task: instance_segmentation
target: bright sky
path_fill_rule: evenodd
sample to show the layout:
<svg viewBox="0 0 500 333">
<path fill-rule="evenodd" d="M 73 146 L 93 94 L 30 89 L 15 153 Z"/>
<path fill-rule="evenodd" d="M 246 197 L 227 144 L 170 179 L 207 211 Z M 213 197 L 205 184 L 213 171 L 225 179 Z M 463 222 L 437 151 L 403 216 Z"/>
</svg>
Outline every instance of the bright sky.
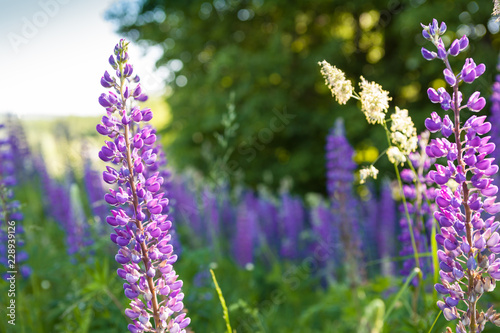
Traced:
<svg viewBox="0 0 500 333">
<path fill-rule="evenodd" d="M 104 12 L 117 0 L 24 0 L 20 1 L 0 0 L 0 86 L 0 113 L 11 112 L 25 119 L 36 116 L 55 115 L 98 115 L 104 113 L 98 102 L 98 96 L 106 90 L 101 87 L 99 81 L 105 70 L 112 70 L 107 61 L 120 37 L 114 33 L 114 24 L 104 20 Z M 135 71 L 141 78 L 143 89 L 147 94 L 161 93 L 164 89 L 162 73 L 154 70 L 154 63 L 162 53 L 157 49 L 149 49 L 146 55 L 139 46 L 131 44 L 129 55 Z"/>
</svg>

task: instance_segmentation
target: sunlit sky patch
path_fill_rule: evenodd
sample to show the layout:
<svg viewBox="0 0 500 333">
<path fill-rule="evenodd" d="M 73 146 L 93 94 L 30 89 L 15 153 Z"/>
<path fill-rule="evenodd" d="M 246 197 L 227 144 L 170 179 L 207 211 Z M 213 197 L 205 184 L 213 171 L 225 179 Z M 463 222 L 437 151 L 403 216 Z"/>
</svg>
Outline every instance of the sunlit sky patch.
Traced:
<svg viewBox="0 0 500 333">
<path fill-rule="evenodd" d="M 97 101 L 100 94 L 105 91 L 98 83 L 105 70 L 111 69 L 107 61 L 120 37 L 114 33 L 115 28 L 114 24 L 104 19 L 104 13 L 116 0 L 38 0 L 6 1 L 1 2 L 0 21 L 0 58 L 2 78 L 0 85 L 1 96 L 0 113 L 11 112 L 25 119 L 39 116 L 62 116 L 66 115 L 91 116 L 102 114 L 102 109 Z M 161 54 L 159 48 L 150 48 L 145 55 L 143 49 L 132 43 L 129 54 L 135 71 L 141 76 L 143 90 L 150 94 L 161 94 L 165 88 L 163 83 L 164 73 L 155 71 L 154 64 Z"/>
</svg>

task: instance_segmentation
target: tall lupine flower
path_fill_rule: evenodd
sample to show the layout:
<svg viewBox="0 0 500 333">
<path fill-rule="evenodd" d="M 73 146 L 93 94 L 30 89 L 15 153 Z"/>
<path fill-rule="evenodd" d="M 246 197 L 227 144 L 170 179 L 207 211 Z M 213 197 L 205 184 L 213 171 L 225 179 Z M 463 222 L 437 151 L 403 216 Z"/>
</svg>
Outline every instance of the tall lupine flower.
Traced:
<svg viewBox="0 0 500 333">
<path fill-rule="evenodd" d="M 394 245 L 396 218 L 396 208 L 394 200 L 392 197 L 392 189 L 387 179 L 382 182 L 382 187 L 378 196 L 373 182 L 368 182 L 365 189 L 362 190 L 363 195 L 356 206 L 359 213 L 358 215 L 363 224 L 358 233 L 361 233 L 361 249 L 364 259 L 368 261 L 379 261 L 382 274 L 386 275 L 390 275 L 394 273 L 393 264 L 390 259 L 395 256 Z M 370 269 L 367 273 L 369 274 L 374 271 Z"/>
<path fill-rule="evenodd" d="M 394 239 L 396 223 L 396 206 L 392 194 L 392 188 L 390 183 L 388 180 L 384 180 L 379 201 L 377 215 L 379 223 L 376 236 L 378 255 L 382 260 L 382 275 L 392 275 L 394 272 L 394 264 L 389 260 L 395 253 L 395 241 Z"/>
<path fill-rule="evenodd" d="M 254 193 L 249 192 L 244 196 L 244 200 L 240 204 L 238 208 L 236 222 L 236 231 L 233 244 L 233 249 L 235 254 L 235 258 L 238 264 L 243 267 L 254 263 L 254 252 L 256 247 L 258 228 L 256 205 L 256 199 L 253 194 Z"/>
<path fill-rule="evenodd" d="M 46 215 L 51 217 L 58 224 L 65 234 L 65 240 L 67 252 L 70 256 L 72 261 L 76 261 L 75 255 L 79 254 L 83 257 L 88 257 L 86 252 L 89 245 L 93 244 L 93 239 L 90 230 L 90 226 L 81 206 L 81 200 L 79 190 L 73 179 L 72 175 L 67 175 L 64 183 L 62 184 L 51 177 L 48 172 L 42 156 L 37 156 L 33 162 L 36 172 L 38 175 L 42 191 L 45 195 L 43 199 L 43 204 Z"/>
<path fill-rule="evenodd" d="M 68 254 L 72 255 L 78 253 L 82 255 L 88 254 L 89 246 L 95 242 L 92 237 L 89 223 L 83 209 L 82 200 L 78 186 L 75 184 L 71 184 L 69 191 L 70 203 L 70 214 L 69 218 L 65 223 L 67 239 Z"/>
<path fill-rule="evenodd" d="M 340 257 L 334 249 L 335 248 L 334 244 L 339 244 L 340 241 L 337 227 L 334 223 L 335 219 L 331 210 L 328 204 L 324 202 L 321 202 L 316 206 L 310 209 L 310 217 L 312 228 L 316 241 L 312 246 L 312 252 L 318 257 L 323 277 L 328 281 L 333 281 L 335 277 L 335 268 L 339 261 Z"/>
<path fill-rule="evenodd" d="M 229 239 L 234 231 L 234 225 L 233 221 L 235 221 L 237 213 L 235 208 L 234 208 L 232 200 L 227 188 L 222 192 L 221 205 L 221 210 L 220 214 L 221 222 L 221 234 L 223 238 Z"/>
<path fill-rule="evenodd" d="M 203 237 L 205 234 L 203 230 L 202 219 L 198 205 L 196 192 L 191 189 L 192 181 L 184 177 L 178 177 L 171 182 L 171 199 L 173 203 L 172 205 L 173 209 L 171 215 L 178 225 L 181 223 L 189 228 L 190 232 L 193 236 L 190 241 L 196 243 L 195 246 L 201 246 L 204 241 Z"/>
<path fill-rule="evenodd" d="M 155 135 L 157 139 L 155 143 L 153 148 L 152 153 L 157 154 L 158 157 L 156 163 L 152 164 L 153 165 L 146 166 L 146 170 L 151 173 L 158 172 L 159 176 L 163 177 L 164 181 L 161 187 L 165 192 L 169 189 L 170 185 L 171 172 L 167 167 L 168 161 L 160 143 L 160 137 L 157 135 L 155 127 L 154 129 L 151 125 L 146 125 L 151 131 L 151 135 Z M 145 109 L 146 111 L 150 109 Z"/>
<path fill-rule="evenodd" d="M 93 218 L 100 222 L 104 222 L 106 217 L 110 213 L 106 203 L 103 199 L 103 195 L 105 194 L 104 185 L 98 171 L 93 168 L 91 161 L 86 152 L 84 152 L 83 180 L 91 211 Z"/>
<path fill-rule="evenodd" d="M 334 126 L 327 137 L 326 150 L 326 164 L 327 192 L 330 197 L 334 197 L 342 193 L 350 192 L 354 178 L 354 172 L 357 166 L 353 160 L 354 154 L 354 150 L 345 137 L 345 131 L 342 117 L 336 120 L 336 121 Z"/>
<path fill-rule="evenodd" d="M 441 248 L 439 252 L 441 284 L 434 285 L 437 292 L 443 295 L 443 301 L 439 301 L 438 305 L 447 320 L 459 319 L 456 332 L 482 332 L 487 320 L 500 327 L 500 315 L 491 307 L 486 313 L 477 309 L 477 302 L 484 292 L 494 291 L 496 282 L 500 277 L 500 258 L 495 257 L 500 251 L 500 237 L 497 230 L 500 224 L 494 220 L 494 215 L 500 211 L 500 204 L 495 202 L 498 189 L 492 182 L 492 177 L 499 170 L 493 158 L 487 156 L 495 151 L 495 144 L 489 142 L 490 136 L 483 136 L 491 130 L 491 123 L 486 121 L 486 116 L 472 115 L 469 119 L 461 120 L 461 111 L 467 108 L 473 112 L 479 112 L 484 108 L 486 101 L 476 90 L 467 100 L 458 89 L 461 82 L 469 84 L 485 72 L 485 64 L 476 65 L 472 58 L 467 58 L 461 70 L 456 74 L 450 66 L 450 56 L 455 56 L 467 48 L 469 42 L 466 36 L 454 40 L 448 50 L 440 37 L 447 30 L 444 22 L 440 24 L 435 19 L 428 26 L 423 25 L 423 36 L 437 47 L 437 52 L 422 48 L 422 54 L 427 61 L 437 58 L 443 61 L 445 66 L 443 73 L 445 80 L 451 88 L 451 93 L 444 88 L 434 89 L 429 87 L 428 94 L 431 102 L 440 104 L 443 110 L 452 112 L 451 116 L 442 117 L 435 111 L 424 123 L 431 132 L 441 132 L 442 138 L 432 139 L 425 152 L 432 158 L 446 158 L 446 162 L 435 164 L 437 170 L 429 172 L 429 176 L 439 187 L 435 201 L 439 209 L 434 215 L 441 227 L 441 232 L 435 237 Z M 459 302 L 467 306 L 465 311 L 458 308 Z M 465 105 L 461 105 L 464 98 L 468 101 Z"/>
<path fill-rule="evenodd" d="M 282 193 L 281 200 L 280 215 L 282 239 L 280 253 L 284 257 L 290 259 L 296 259 L 299 257 L 301 246 L 300 235 L 304 228 L 305 211 L 304 210 L 303 204 L 300 198 L 296 198 L 287 193 Z"/>
<path fill-rule="evenodd" d="M 492 95 L 490 96 L 491 106 L 491 114 L 490 121 L 492 125 L 491 131 L 490 133 L 491 137 L 491 141 L 495 144 L 496 148 L 500 146 L 500 74 L 496 74 L 495 81 L 492 87 Z M 495 158 L 496 161 L 500 161 L 500 149 L 496 150 L 491 153 L 491 156 Z M 500 184 L 500 178 L 498 174 L 494 178 L 494 184 L 499 187 Z M 500 70 L 500 64 L 496 67 Z"/>
<path fill-rule="evenodd" d="M 362 247 L 361 249 L 365 259 L 369 261 L 381 259 L 378 252 L 379 243 L 378 242 L 378 233 L 381 229 L 380 221 L 378 215 L 379 204 L 376 193 L 375 184 L 369 180 L 366 184 L 362 191 L 363 195 L 359 201 L 359 209 L 356 209 L 360 212 L 359 216 L 362 217 L 363 226 L 360 231 L 360 235 Z"/>
<path fill-rule="evenodd" d="M 433 227 L 433 214 L 436 209 L 435 204 L 432 202 L 435 198 L 435 190 L 433 181 L 428 177 L 428 172 L 434 160 L 427 156 L 425 149 L 429 141 L 429 132 L 425 131 L 419 137 L 419 142 L 420 151 L 410 153 L 409 158 L 412 168 L 406 168 L 401 171 L 401 178 L 403 182 L 403 194 L 406 199 L 406 206 L 411 218 L 411 230 L 406 217 L 402 216 L 400 219 L 401 232 L 398 238 L 401 244 L 400 256 L 405 256 L 414 255 L 414 245 L 416 248 L 418 253 L 430 252 L 431 248 L 430 241 L 431 231 Z M 408 259 L 403 262 L 403 266 L 401 272 L 402 276 L 408 276 L 411 272 L 415 264 L 414 259 Z M 426 257 L 419 258 L 420 268 L 425 278 L 425 274 L 432 271 L 432 266 Z M 405 210 L 404 203 L 399 204 L 399 213 L 404 214 Z M 414 244 L 412 245 L 412 240 L 411 233 L 413 233 Z M 413 282 L 415 284 L 419 281 L 415 278 Z"/>
<path fill-rule="evenodd" d="M 46 164 L 42 156 L 38 155 L 35 159 L 35 168 L 40 179 L 42 192 L 46 194 L 44 198 L 44 207 L 46 214 L 52 218 L 62 226 L 64 225 L 65 221 L 69 220 L 71 215 L 71 206 L 69 189 L 67 189 L 52 179 L 48 172 Z"/>
<path fill-rule="evenodd" d="M 133 105 L 133 101 L 145 101 L 147 97 L 140 88 L 138 75 L 132 79 L 133 67 L 128 62 L 129 57 L 127 53 L 128 44 L 123 39 L 115 46 L 114 55 L 110 55 L 109 62 L 117 74 L 115 78 L 106 71 L 101 79 L 101 85 L 112 90 L 105 94 L 101 94 L 98 102 L 107 110 L 96 130 L 114 140 L 106 141 L 98 156 L 104 161 L 117 165 L 116 169 L 109 165 L 102 178 L 108 183 L 118 183 L 118 188 L 105 195 L 105 200 L 115 208 L 106 220 L 114 229 L 110 239 L 120 247 L 114 259 L 124 267 L 118 270 L 118 275 L 126 281 L 124 288 L 125 294 L 131 301 L 130 306 L 124 313 L 134 322 L 127 327 L 132 332 L 156 332 L 185 333 L 185 327 L 191 322 L 182 311 L 184 306 L 182 302 L 184 295 L 181 291 L 182 283 L 172 266 L 177 258 L 170 243 L 171 237 L 169 233 L 172 224 L 162 212 L 169 201 L 159 189 L 165 180 L 158 173 L 145 177 L 146 167 L 156 164 L 158 155 L 152 150 L 157 137 L 147 125 L 141 127 L 141 123 L 151 121 L 153 115 L 150 109 L 142 109 Z"/>
<path fill-rule="evenodd" d="M 68 180 L 63 184 L 58 183 L 47 174 L 45 170 L 41 169 L 42 173 L 42 177 L 47 177 L 43 182 L 43 191 L 47 193 L 45 205 L 48 215 L 56 221 L 65 234 L 65 240 L 67 251 L 72 261 L 76 261 L 75 255 L 79 254 L 84 257 L 89 245 L 93 244 L 93 240 L 91 236 L 89 224 L 81 206 L 81 200 L 79 190 L 76 184 L 71 181 L 68 175 Z"/>
<path fill-rule="evenodd" d="M 24 129 L 24 128 L 18 117 L 8 113 L 6 127 L 13 157 L 13 162 L 15 166 L 15 171 L 17 180 L 22 183 L 29 181 L 29 177 L 32 173 L 33 169 L 32 163 L 33 161 L 31 153 Z"/>
<path fill-rule="evenodd" d="M 12 140 L 12 135 L 9 138 L 0 140 L 0 242 L 2 245 L 0 252 L 1 263 L 6 266 L 8 271 L 16 271 L 24 277 L 28 277 L 31 273 L 31 268 L 25 264 L 28 258 L 28 254 L 22 250 L 24 243 L 23 235 L 24 231 L 22 224 L 23 216 L 20 210 L 20 203 L 14 197 L 13 187 L 17 186 L 16 171 L 14 160 L 14 155 L 15 149 Z M 15 230 L 16 237 L 15 244 L 17 251 L 14 257 L 14 261 L 9 260 L 13 258 L 9 250 L 13 240 L 8 235 L 9 230 Z M 1 123 L 0 128 L 5 127 Z"/>
<path fill-rule="evenodd" d="M 269 249 L 275 253 L 278 253 L 281 246 L 281 240 L 279 234 L 279 214 L 278 209 L 276 205 L 270 198 L 261 197 L 258 198 L 257 207 L 259 227 L 260 235 L 259 236 L 261 244 L 265 244 Z"/>
<path fill-rule="evenodd" d="M 160 142 L 162 138 L 156 134 L 156 129 L 150 125 L 145 125 L 151 129 L 151 135 L 156 135 L 157 141 L 152 146 L 152 153 L 157 155 L 157 159 L 156 163 L 146 166 L 144 173 L 146 179 L 156 174 L 159 177 L 163 178 L 163 182 L 160 187 L 160 191 L 164 192 L 165 197 L 171 198 L 172 183 L 171 180 L 172 174 L 168 167 L 168 160 Z M 182 251 L 180 240 L 176 230 L 176 226 L 172 225 L 169 231 L 171 238 L 171 243 L 176 250 L 177 254 L 180 255 Z M 163 209 L 162 214 L 171 214 L 170 205 L 165 202 L 162 205 Z"/>
<path fill-rule="evenodd" d="M 344 127 L 342 119 L 338 119 L 327 137 L 326 150 L 327 191 L 330 198 L 332 214 L 335 218 L 333 222 L 338 231 L 344 252 L 349 278 L 354 285 L 359 279 L 359 272 L 358 267 L 361 260 L 359 232 L 356 219 L 356 213 L 354 209 L 357 205 L 356 199 L 353 196 L 352 189 L 352 185 L 354 181 L 354 172 L 357 164 L 353 161 L 354 151 L 347 140 L 344 133 Z"/>
<path fill-rule="evenodd" d="M 217 195 L 213 192 L 206 188 L 201 192 L 201 199 L 204 213 L 205 223 L 205 233 L 208 237 L 208 241 L 212 248 L 217 248 L 219 242 L 220 232 L 220 225 L 219 227 L 220 218 Z"/>
<path fill-rule="evenodd" d="M 71 261 L 74 262 L 81 258 L 87 257 L 88 246 L 94 243 L 88 221 L 83 212 L 81 205 L 81 200 L 79 190 L 77 186 L 68 174 L 64 184 L 59 183 L 49 175 L 44 161 L 42 156 L 37 156 L 34 160 L 34 168 L 38 175 L 42 192 L 45 193 L 43 205 L 47 216 L 49 216 L 58 224 L 65 234 L 65 240 L 67 253 L 71 257 Z M 88 187 L 88 175 L 84 175 L 84 181 Z M 101 197 L 103 194 L 101 187 Z M 80 258 L 75 257 L 79 254 Z M 105 216 L 101 215 L 104 220 Z"/>
</svg>

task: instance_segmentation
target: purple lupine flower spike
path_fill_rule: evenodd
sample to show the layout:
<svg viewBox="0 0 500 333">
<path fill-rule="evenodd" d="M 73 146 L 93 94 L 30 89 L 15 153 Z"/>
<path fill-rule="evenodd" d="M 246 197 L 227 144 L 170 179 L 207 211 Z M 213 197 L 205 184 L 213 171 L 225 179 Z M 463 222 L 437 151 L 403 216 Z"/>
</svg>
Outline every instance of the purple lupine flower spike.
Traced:
<svg viewBox="0 0 500 333">
<path fill-rule="evenodd" d="M 87 147 L 84 147 L 82 155 L 84 159 L 83 174 L 83 180 L 93 218 L 98 222 L 97 225 L 102 225 L 110 211 L 103 199 L 105 191 L 104 188 L 104 182 L 98 171 L 92 167 L 92 163 L 88 155 Z M 111 183 L 118 179 L 118 173 L 114 172 L 106 172 L 104 178 Z"/>
<path fill-rule="evenodd" d="M 492 95 L 490 96 L 491 108 L 490 107 L 491 114 L 490 121 L 492 125 L 491 131 L 490 133 L 491 137 L 491 141 L 496 147 L 500 147 L 500 74 L 496 74 L 495 81 L 492 87 Z M 490 155 L 495 158 L 495 161 L 500 161 L 500 149 L 495 149 Z M 494 185 L 500 186 L 500 178 L 498 174 L 494 178 Z M 500 71 L 500 56 L 499 58 L 499 64 L 496 68 Z"/>
<path fill-rule="evenodd" d="M 220 238 L 220 229 L 219 225 L 220 219 L 218 205 L 218 201 L 215 193 L 212 192 L 207 189 L 204 189 L 201 200 L 203 205 L 204 213 L 206 220 L 205 224 L 207 232 L 205 233 L 207 234 L 210 246 L 214 249 L 217 247 L 219 236 Z"/>
<path fill-rule="evenodd" d="M 283 257 L 290 259 L 297 259 L 300 253 L 301 242 L 300 241 L 300 235 L 304 228 L 304 220 L 305 216 L 303 204 L 301 200 L 292 196 L 288 193 L 283 193 L 281 197 L 281 207 L 280 212 L 283 241 L 282 242 L 280 252 Z"/>
<path fill-rule="evenodd" d="M 361 280 L 361 276 L 359 265 L 361 258 L 359 231 L 356 221 L 356 213 L 353 209 L 359 204 L 352 194 L 352 185 L 354 181 L 354 172 L 357 164 L 353 161 L 354 151 L 345 137 L 343 121 L 339 118 L 327 137 L 326 150 L 327 192 L 330 198 L 332 214 L 335 218 L 334 222 L 335 226 L 339 231 L 340 238 L 342 242 L 342 249 L 344 253 L 339 254 L 344 257 L 350 269 L 349 276 L 351 283 L 355 284 Z"/>
<path fill-rule="evenodd" d="M 174 208 L 171 215 L 178 225 L 180 222 L 190 228 L 194 237 L 190 238 L 197 244 L 202 240 L 199 238 L 205 235 L 199 211 L 198 204 L 194 190 L 190 189 L 191 182 L 186 179 L 177 178 L 172 181 L 170 188 L 171 188 L 171 198 L 173 201 L 172 207 Z"/>
<path fill-rule="evenodd" d="M 134 100 L 146 100 L 147 96 L 143 93 L 136 97 L 129 93 L 137 89 L 135 80 L 131 76 L 134 68 L 128 63 L 127 44 L 123 38 L 115 47 L 114 53 L 108 61 L 116 71 L 117 78 L 104 78 L 109 82 L 117 82 L 111 86 L 113 90 L 99 96 L 99 102 L 106 110 L 106 114 L 97 128 L 98 132 L 109 137 L 112 141 L 106 141 L 98 155 L 101 159 L 117 166 L 108 168 L 103 175 L 105 182 L 118 184 L 118 188 L 110 189 L 103 199 L 115 208 L 106 220 L 114 229 L 110 239 L 120 247 L 114 259 L 124 267 L 118 270 L 118 275 L 125 280 L 124 289 L 125 295 L 131 300 L 130 307 L 124 313 L 133 321 L 127 328 L 132 332 L 166 332 L 185 333 L 190 320 L 183 311 L 183 303 L 182 282 L 172 267 L 177 258 L 171 243 L 171 230 L 172 223 L 164 212 L 169 201 L 160 189 L 165 180 L 157 171 L 153 173 L 159 152 L 155 144 L 157 138 L 152 127 L 142 125 L 153 117 L 150 109 L 139 109 L 131 105 Z"/>
<path fill-rule="evenodd" d="M 396 206 L 393 198 L 391 185 L 388 181 L 384 181 L 381 192 L 380 199 L 380 203 L 378 206 L 379 210 L 377 215 L 380 222 L 376 235 L 378 245 L 378 255 L 383 260 L 381 270 L 383 275 L 389 276 L 394 274 L 394 264 L 388 259 L 395 254 L 395 244 L 394 240 L 395 236 L 396 216 Z"/>
<path fill-rule="evenodd" d="M 233 244 L 235 256 L 235 258 L 238 264 L 243 267 L 251 267 L 254 262 L 254 250 L 256 246 L 257 228 L 257 218 L 255 206 L 256 202 L 256 198 L 254 197 L 253 193 L 249 192 L 244 197 L 243 201 L 238 208 L 236 223 L 236 232 Z"/>
<path fill-rule="evenodd" d="M 340 193 L 349 192 L 352 186 L 354 179 L 354 175 L 353 173 L 356 168 L 356 163 L 353 161 L 354 151 L 345 137 L 343 121 L 340 117 L 335 123 L 334 127 L 327 138 L 326 151 L 327 186 L 327 191 L 330 197 L 334 197 Z"/>
<path fill-rule="evenodd" d="M 2 245 L 0 249 L 0 262 L 7 268 L 6 271 L 19 273 L 24 277 L 28 277 L 31 273 L 31 269 L 26 263 L 28 255 L 22 248 L 24 244 L 24 230 L 22 225 L 23 215 L 20 210 L 21 207 L 20 202 L 14 199 L 14 193 L 13 189 L 18 183 L 16 176 L 16 169 L 15 160 L 16 158 L 14 154 L 17 153 L 16 139 L 11 132 L 8 138 L 0 139 L 0 242 Z M 7 244 L 11 244 L 9 240 L 11 235 L 7 233 L 14 231 L 16 235 L 17 252 L 14 258 L 7 253 L 8 249 Z M 7 277 L 14 273 L 6 273 Z M 0 124 L 0 128 L 4 128 L 3 124 Z"/>
<path fill-rule="evenodd" d="M 400 253 L 401 256 L 408 256 L 414 254 L 414 249 L 412 244 L 410 232 L 412 231 L 416 249 L 421 253 L 430 251 L 430 237 L 432 225 L 433 213 L 435 210 L 434 204 L 429 205 L 427 201 L 435 199 L 435 189 L 433 186 L 433 181 L 427 176 L 429 169 L 434 161 L 425 154 L 425 149 L 429 140 L 429 132 L 425 131 L 419 135 L 418 140 L 420 151 L 414 152 L 408 156 L 416 173 L 411 169 L 403 169 L 401 172 L 401 177 L 403 184 L 403 193 L 406 199 L 408 211 L 411 217 L 411 223 L 412 227 L 410 231 L 407 218 L 402 216 L 400 220 L 401 232 L 398 238 L 402 245 Z M 401 272 L 402 276 L 408 276 L 411 271 L 414 267 L 415 259 L 409 258 L 403 262 L 403 266 Z M 427 273 L 432 272 L 432 267 L 427 258 L 423 257 L 419 259 L 419 265 L 422 271 L 424 278 Z M 403 214 L 405 210 L 402 202 L 399 207 L 399 211 Z M 416 277 L 412 282 L 416 285 L 419 281 Z"/>
<path fill-rule="evenodd" d="M 429 172 L 429 177 L 439 186 L 435 201 L 439 209 L 433 214 L 441 227 L 440 233 L 436 236 L 436 241 L 441 247 L 437 254 L 440 261 L 440 271 L 441 283 L 435 285 L 435 290 L 443 296 L 443 300 L 437 304 L 448 321 L 459 319 L 456 332 L 482 332 L 488 321 L 500 327 L 499 315 L 492 307 L 485 312 L 477 310 L 477 301 L 484 293 L 494 290 L 496 281 L 500 279 L 500 258 L 496 258 L 500 250 L 499 222 L 495 221 L 495 216 L 500 210 L 500 204 L 496 202 L 497 186 L 493 184 L 492 176 L 497 173 L 498 167 L 488 155 L 494 152 L 496 146 L 489 142 L 490 137 L 485 135 L 490 131 L 491 125 L 484 116 L 473 115 L 468 119 L 460 119 L 462 109 L 467 108 L 471 111 L 478 112 L 485 106 L 485 100 L 477 91 L 469 97 L 466 105 L 461 106 L 463 96 L 459 91 L 460 82 L 471 83 L 485 72 L 484 64 L 477 65 L 472 58 L 467 58 L 461 71 L 456 74 L 456 80 L 451 86 L 452 91 L 449 106 L 453 113 L 445 123 L 437 113 L 425 122 L 431 132 L 441 131 L 443 138 L 432 139 L 426 150 L 427 155 L 432 158 L 446 157 L 446 163 L 436 164 L 436 170 Z M 441 40 L 431 24 L 424 27 L 434 45 L 439 48 L 443 47 Z M 453 43 L 446 56 L 442 59 L 448 72 L 444 75 L 455 73 L 451 68 L 448 56 L 456 53 L 456 42 Z M 458 40 L 460 52 L 464 50 L 469 43 L 465 36 Z M 458 310 L 457 305 L 464 303 L 467 311 Z M 448 121 L 452 130 L 442 130 Z"/>
<path fill-rule="evenodd" d="M 260 197 L 258 201 L 258 214 L 259 230 L 261 233 L 260 237 L 265 245 L 271 249 L 274 253 L 278 253 L 281 246 L 281 239 L 279 236 L 279 212 L 277 207 L 275 203 L 268 198 L 264 198 Z"/>
<path fill-rule="evenodd" d="M 315 257 L 319 258 L 322 274 L 326 281 L 333 281 L 335 277 L 335 267 L 337 266 L 339 257 L 334 249 L 332 244 L 338 244 L 339 240 L 338 230 L 334 224 L 334 217 L 331 210 L 326 203 L 322 202 L 310 210 L 311 218 L 312 230 L 314 234 L 316 242 L 313 245 L 312 251 Z"/>
</svg>

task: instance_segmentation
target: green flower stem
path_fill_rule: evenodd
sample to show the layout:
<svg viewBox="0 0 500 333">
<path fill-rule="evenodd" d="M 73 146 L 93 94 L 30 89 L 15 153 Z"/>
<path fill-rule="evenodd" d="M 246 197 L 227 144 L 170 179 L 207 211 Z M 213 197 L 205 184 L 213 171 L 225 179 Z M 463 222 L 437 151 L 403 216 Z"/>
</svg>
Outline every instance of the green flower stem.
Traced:
<svg viewBox="0 0 500 333">
<path fill-rule="evenodd" d="M 230 324 L 228 310 L 226 303 L 221 290 L 219 286 L 216 278 L 214 273 L 212 269 L 210 269 L 210 271 L 219 299 L 223 309 L 223 317 L 225 321 L 226 325 L 227 333 L 232 333 L 232 329 Z"/>
</svg>

